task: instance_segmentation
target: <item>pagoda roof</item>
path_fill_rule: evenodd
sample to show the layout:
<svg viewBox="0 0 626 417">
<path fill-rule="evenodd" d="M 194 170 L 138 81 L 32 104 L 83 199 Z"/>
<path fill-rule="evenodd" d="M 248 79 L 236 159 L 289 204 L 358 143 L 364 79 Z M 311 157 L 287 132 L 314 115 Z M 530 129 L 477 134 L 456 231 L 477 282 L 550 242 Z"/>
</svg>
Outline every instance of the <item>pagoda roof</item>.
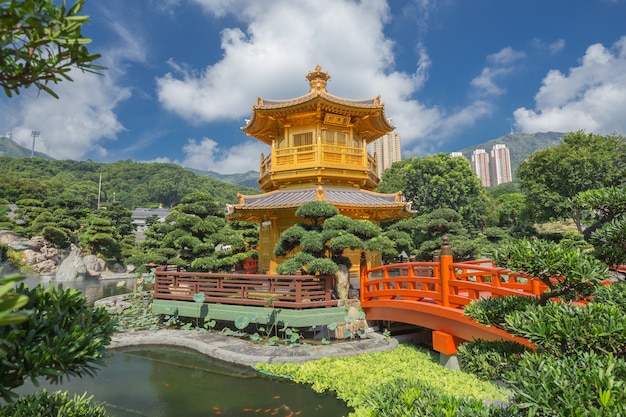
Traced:
<svg viewBox="0 0 626 417">
<path fill-rule="evenodd" d="M 228 205 L 227 217 L 239 217 L 235 214 L 250 211 L 264 211 L 297 208 L 307 202 L 316 201 L 324 201 L 339 208 L 350 209 L 361 209 L 369 211 L 383 210 L 386 214 L 381 217 L 388 218 L 410 217 L 415 213 L 411 208 L 411 203 L 402 201 L 401 192 L 390 194 L 383 194 L 365 190 L 344 188 L 325 188 L 320 186 L 300 189 L 277 190 L 258 195 L 239 195 L 239 203 L 234 205 Z"/>
<path fill-rule="evenodd" d="M 394 130 L 395 126 L 391 125 L 390 120 L 385 116 L 384 107 L 380 100 L 380 96 L 361 100 L 355 100 L 339 97 L 327 92 L 326 84 L 330 77 L 326 72 L 321 71 L 319 64 L 315 70 L 309 73 L 306 78 L 310 81 L 310 91 L 302 96 L 285 100 L 271 100 L 257 97 L 257 104 L 252 106 L 252 116 L 241 129 L 246 134 L 254 137 L 271 146 L 272 142 L 281 123 L 288 123 L 288 117 L 306 114 L 312 114 L 322 119 L 326 113 L 350 117 L 350 124 L 358 130 L 362 138 L 368 143 Z"/>
</svg>

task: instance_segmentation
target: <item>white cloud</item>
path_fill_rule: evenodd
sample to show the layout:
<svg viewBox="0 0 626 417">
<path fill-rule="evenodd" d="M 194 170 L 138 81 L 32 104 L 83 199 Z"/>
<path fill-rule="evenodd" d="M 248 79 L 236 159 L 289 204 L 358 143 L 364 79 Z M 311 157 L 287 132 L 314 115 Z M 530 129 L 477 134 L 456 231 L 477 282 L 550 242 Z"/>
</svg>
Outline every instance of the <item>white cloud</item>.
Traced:
<svg viewBox="0 0 626 417">
<path fill-rule="evenodd" d="M 30 149 L 32 145 L 31 131 L 39 131 L 40 135 L 35 141 L 35 150 L 46 153 L 57 159 L 80 159 L 88 153 L 100 156 L 106 155 L 106 151 L 100 142 L 109 139 L 114 139 L 117 133 L 123 129 L 113 110 L 118 102 L 128 97 L 128 91 L 113 85 L 108 77 L 85 73 L 76 70 L 71 73 L 74 82 L 63 82 L 52 87 L 59 96 L 58 101 L 44 93 L 38 95 L 33 91 L 11 102 L 17 104 L 13 118 L 14 123 L 11 128 L 13 140 Z"/>
<path fill-rule="evenodd" d="M 510 47 L 506 47 L 496 53 L 492 54 L 487 57 L 487 61 L 489 65 L 483 68 L 480 75 L 476 77 L 471 81 L 471 85 L 475 88 L 478 95 L 487 95 L 496 96 L 504 94 L 506 90 L 498 84 L 498 81 L 515 69 L 514 64 L 525 57 L 524 52 L 516 51 Z"/>
<path fill-rule="evenodd" d="M 204 138 L 199 142 L 193 139 L 189 139 L 187 143 L 183 148 L 185 158 L 181 163 L 182 166 L 205 171 L 212 171 L 226 174 L 247 172 L 258 169 L 261 154 L 267 155 L 271 149 L 268 146 L 260 142 L 251 140 L 239 145 L 230 148 L 226 150 L 219 148 L 217 142 L 208 138 Z"/>
<path fill-rule="evenodd" d="M 193 123 L 216 122 L 248 118 L 256 96 L 272 99 L 288 99 L 305 94 L 309 90 L 304 76 L 318 64 L 332 76 L 327 89 L 334 95 L 357 99 L 380 96 L 385 104 L 387 116 L 391 116 L 407 148 L 420 149 L 433 146 L 454 130 L 459 130 L 473 123 L 489 111 L 482 98 L 450 114 L 437 107 L 428 107 L 416 100 L 415 95 L 428 79 L 428 73 L 431 63 L 426 47 L 418 41 L 415 48 L 419 57 L 413 73 L 395 70 L 394 42 L 385 36 L 384 29 L 390 18 L 388 3 L 382 0 L 294 2 L 290 0 L 277 0 L 266 2 L 244 0 L 236 1 L 194 0 L 207 12 L 218 18 L 233 14 L 238 23 L 221 31 L 222 58 L 218 61 L 210 63 L 204 68 L 189 69 L 187 63 L 170 61 L 172 71 L 157 79 L 158 98 L 164 107 Z M 428 8 L 434 7 L 434 2 L 422 0 L 415 2 L 415 8 L 421 10 L 420 19 L 427 15 Z M 496 64 L 502 66 L 508 51 L 510 59 L 517 59 L 519 54 L 509 49 L 501 52 L 501 56 L 493 58 Z M 500 72 L 485 75 L 490 79 L 499 76 Z"/>
<path fill-rule="evenodd" d="M 601 134 L 607 134 L 617 132 L 622 133 L 626 132 L 626 121 L 623 111 L 626 106 L 626 36 L 624 36 L 609 49 L 600 44 L 591 45 L 587 50 L 579 66 L 572 68 L 565 74 L 557 70 L 551 70 L 543 80 L 542 86 L 535 97 L 535 109 L 520 108 L 513 112 L 518 129 L 525 132 L 554 131 L 565 132 L 583 130 Z"/>
<path fill-rule="evenodd" d="M 59 99 L 55 99 L 45 93 L 38 93 L 34 87 L 11 99 L 5 111 L 0 112 L 0 125 L 12 131 L 12 140 L 30 149 L 32 145 L 31 131 L 40 131 L 40 136 L 35 139 L 35 150 L 45 153 L 57 159 L 82 159 L 86 157 L 95 159 L 107 156 L 106 142 L 115 139 L 124 128 L 115 112 L 117 104 L 129 98 L 131 94 L 130 89 L 119 85 L 118 80 L 124 73 L 130 62 L 145 62 L 147 49 L 141 35 L 128 29 L 135 26 L 123 24 L 113 10 L 113 6 L 99 8 L 104 18 L 109 22 L 108 28 L 115 36 L 115 41 L 107 51 L 98 51 L 103 56 L 94 63 L 106 67 L 101 76 L 72 69 L 70 75 L 74 82 L 63 81 L 58 84 L 49 86 L 58 94 Z M 91 51 L 95 53 L 95 49 L 90 47 Z"/>
</svg>

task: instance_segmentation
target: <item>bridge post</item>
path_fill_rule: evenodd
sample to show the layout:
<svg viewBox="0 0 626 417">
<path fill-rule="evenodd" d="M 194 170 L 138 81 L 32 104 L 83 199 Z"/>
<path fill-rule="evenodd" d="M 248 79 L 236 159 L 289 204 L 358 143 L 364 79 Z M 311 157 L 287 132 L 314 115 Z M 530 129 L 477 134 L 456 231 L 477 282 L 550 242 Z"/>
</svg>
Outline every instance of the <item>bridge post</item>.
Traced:
<svg viewBox="0 0 626 417">
<path fill-rule="evenodd" d="M 451 265 L 453 262 L 453 257 L 452 255 L 448 237 L 444 236 L 442 240 L 442 243 L 440 255 L 440 280 L 442 300 L 442 305 L 446 307 L 450 307 L 449 296 L 450 290 L 449 286 L 449 282 L 451 278 Z"/>
<path fill-rule="evenodd" d="M 367 260 L 365 252 L 361 252 L 360 257 L 359 281 L 359 298 L 362 302 L 362 296 L 364 293 L 365 282 L 368 280 L 368 269 Z"/>
<path fill-rule="evenodd" d="M 442 331 L 432 331 L 432 338 L 433 350 L 439 352 L 440 358 L 440 365 L 452 370 L 459 370 L 460 368 L 457 355 L 456 354 L 458 345 L 462 342 L 460 339 Z"/>
</svg>

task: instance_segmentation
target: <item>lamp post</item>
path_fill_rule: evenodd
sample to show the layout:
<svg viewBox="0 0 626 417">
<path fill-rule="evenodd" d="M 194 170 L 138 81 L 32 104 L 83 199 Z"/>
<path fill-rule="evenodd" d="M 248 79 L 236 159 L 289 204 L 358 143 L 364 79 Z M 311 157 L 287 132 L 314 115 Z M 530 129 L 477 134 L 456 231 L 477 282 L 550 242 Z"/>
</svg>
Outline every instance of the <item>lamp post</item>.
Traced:
<svg viewBox="0 0 626 417">
<path fill-rule="evenodd" d="M 40 134 L 40 132 L 38 131 L 31 131 L 31 135 L 33 139 L 32 141 L 31 158 L 33 158 L 34 154 L 35 140 Z"/>
</svg>

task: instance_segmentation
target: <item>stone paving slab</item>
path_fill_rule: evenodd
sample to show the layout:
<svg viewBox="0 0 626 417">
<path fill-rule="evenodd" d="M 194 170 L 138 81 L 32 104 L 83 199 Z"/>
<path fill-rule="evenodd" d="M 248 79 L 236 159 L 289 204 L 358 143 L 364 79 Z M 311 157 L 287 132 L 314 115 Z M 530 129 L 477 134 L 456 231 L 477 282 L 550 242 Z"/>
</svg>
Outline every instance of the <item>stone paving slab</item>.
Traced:
<svg viewBox="0 0 626 417">
<path fill-rule="evenodd" d="M 195 330 L 158 330 L 156 331 L 142 331 L 118 333 L 113 336 L 109 349 L 116 349 L 135 346 L 150 345 L 166 345 L 190 348 L 208 356 L 228 362 L 247 366 L 251 366 L 257 363 L 299 363 L 329 357 L 338 357 L 358 355 L 363 353 L 393 350 L 399 344 L 395 338 L 388 339 L 372 330 L 365 333 L 365 337 L 351 341 L 332 342 L 328 345 L 284 346 L 267 346 L 213 332 L 203 332 Z"/>
</svg>

